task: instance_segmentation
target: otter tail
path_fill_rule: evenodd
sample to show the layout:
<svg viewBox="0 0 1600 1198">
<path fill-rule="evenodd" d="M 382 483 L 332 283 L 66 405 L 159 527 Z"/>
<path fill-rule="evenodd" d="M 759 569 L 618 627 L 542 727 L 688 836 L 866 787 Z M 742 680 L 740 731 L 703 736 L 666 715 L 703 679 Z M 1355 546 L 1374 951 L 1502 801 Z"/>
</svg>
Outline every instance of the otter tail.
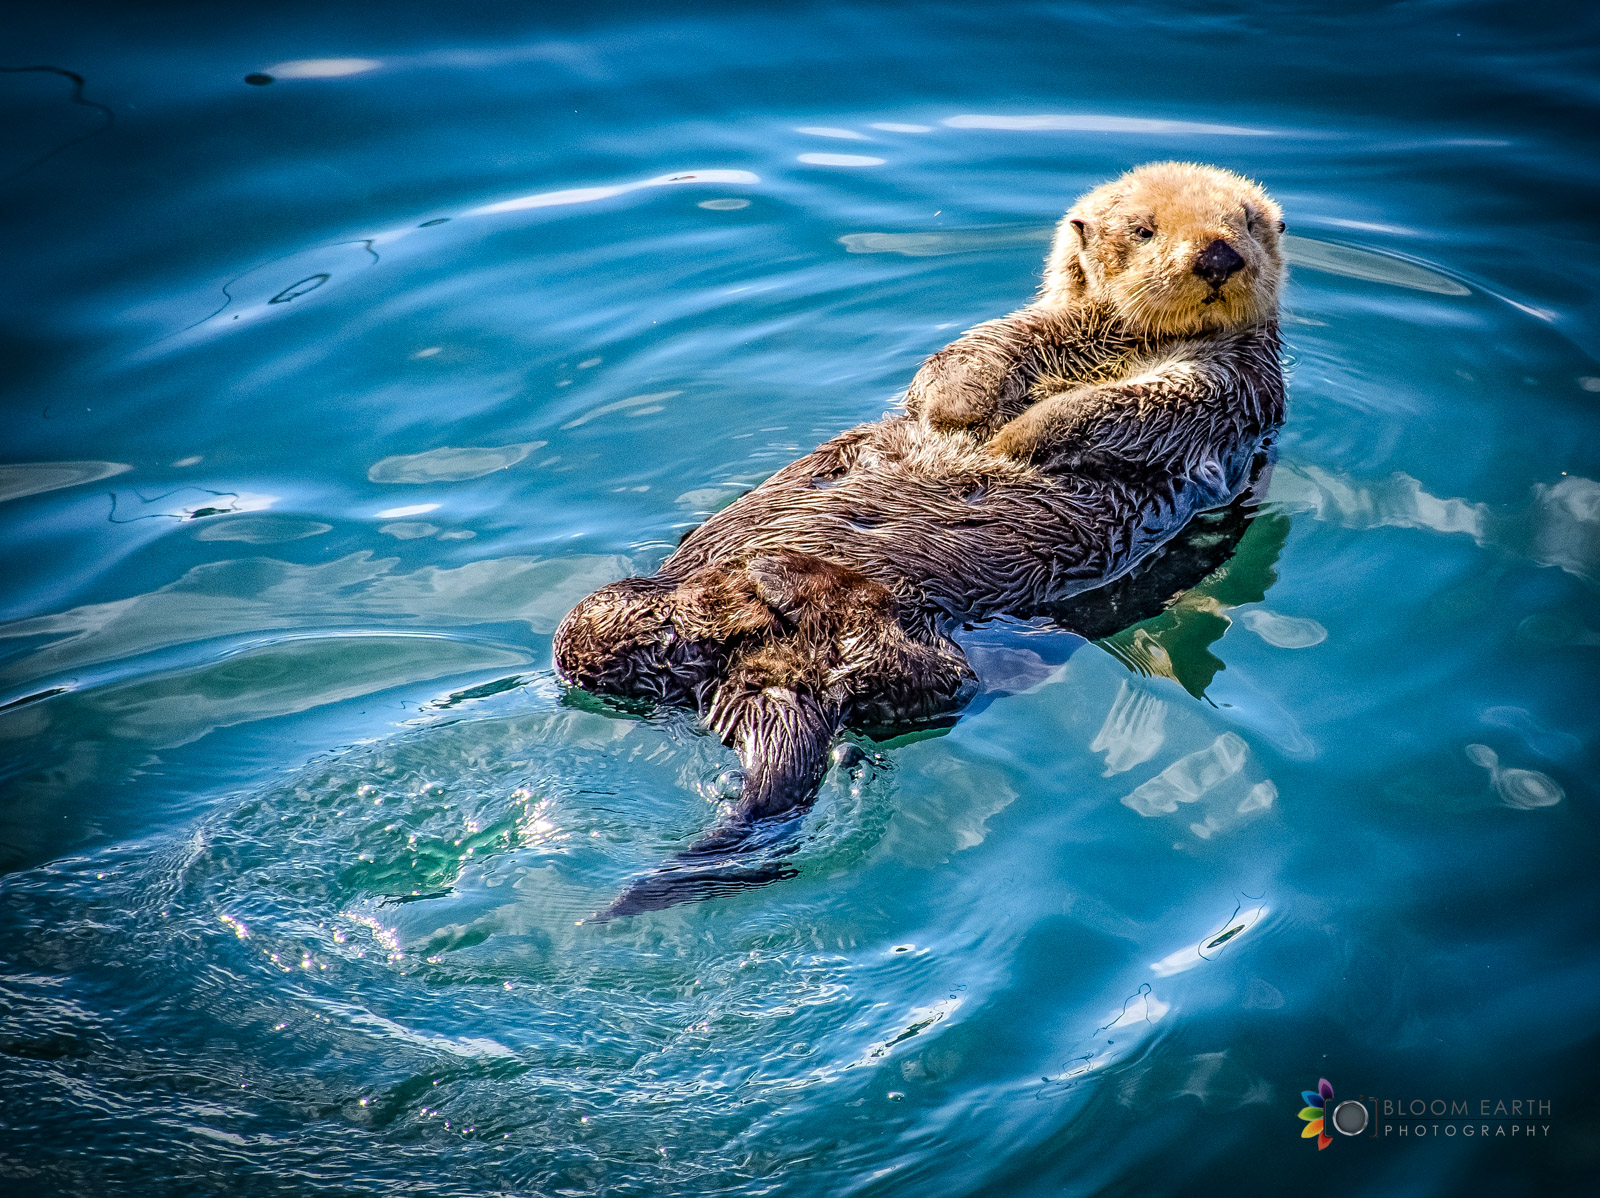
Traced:
<svg viewBox="0 0 1600 1198">
<path fill-rule="evenodd" d="M 718 690 L 706 722 L 738 751 L 744 777 L 738 803 L 722 822 L 665 864 L 637 878 L 597 917 L 598 921 L 703 900 L 793 877 L 799 872 L 784 860 L 797 846 L 790 840 L 798 828 L 798 816 L 808 809 L 827 769 L 832 742 L 841 725 L 840 704 L 790 687 L 760 685 L 760 679 L 742 671 Z"/>
</svg>

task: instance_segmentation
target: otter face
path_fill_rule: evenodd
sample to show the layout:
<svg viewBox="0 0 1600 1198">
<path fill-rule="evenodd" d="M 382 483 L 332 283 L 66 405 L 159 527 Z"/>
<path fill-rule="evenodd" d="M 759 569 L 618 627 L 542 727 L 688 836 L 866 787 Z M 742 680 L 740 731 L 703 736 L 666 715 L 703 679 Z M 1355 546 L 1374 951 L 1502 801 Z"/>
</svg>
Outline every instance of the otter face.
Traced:
<svg viewBox="0 0 1600 1198">
<path fill-rule="evenodd" d="M 1064 302 L 1083 297 L 1104 299 L 1133 327 L 1146 335 L 1180 336 L 1242 328 L 1276 318 L 1283 267 L 1279 238 L 1284 227 L 1280 208 L 1257 184 L 1230 172 L 1195 164 L 1160 163 L 1141 167 L 1084 195 L 1070 210 L 1056 234 L 1040 298 L 1043 303 Z"/>
</svg>

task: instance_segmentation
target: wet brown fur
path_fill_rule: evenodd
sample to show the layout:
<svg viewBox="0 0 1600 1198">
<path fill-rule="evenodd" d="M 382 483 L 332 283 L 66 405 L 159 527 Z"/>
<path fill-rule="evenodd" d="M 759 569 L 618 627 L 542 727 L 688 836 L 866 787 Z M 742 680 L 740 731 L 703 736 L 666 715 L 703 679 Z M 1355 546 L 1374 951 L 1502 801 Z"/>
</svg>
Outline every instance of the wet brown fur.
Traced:
<svg viewBox="0 0 1600 1198">
<path fill-rule="evenodd" d="M 591 690 L 694 708 L 739 754 L 747 780 L 730 819 L 663 873 L 737 849 L 757 823 L 808 802 L 825 769 L 829 745 L 841 727 L 908 723 L 960 707 L 975 689 L 973 673 L 946 630 L 955 622 L 1032 615 L 1127 573 L 1199 510 L 1224 504 L 1242 487 L 1249 460 L 1282 417 L 1283 393 L 1276 325 L 1282 214 L 1257 184 L 1214 168 L 1168 163 L 1141 168 L 1084 195 L 1061 222 L 1035 302 L 976 328 L 928 359 L 908 389 L 907 412 L 847 431 L 786 467 L 691 534 L 654 577 L 613 583 L 580 602 L 555 633 L 556 666 L 568 681 Z M 618 899 L 611 914 L 662 906 L 695 895 L 658 874 Z M 1242 262 L 1221 284 L 1193 273 L 1197 258 L 1220 238 Z"/>
</svg>

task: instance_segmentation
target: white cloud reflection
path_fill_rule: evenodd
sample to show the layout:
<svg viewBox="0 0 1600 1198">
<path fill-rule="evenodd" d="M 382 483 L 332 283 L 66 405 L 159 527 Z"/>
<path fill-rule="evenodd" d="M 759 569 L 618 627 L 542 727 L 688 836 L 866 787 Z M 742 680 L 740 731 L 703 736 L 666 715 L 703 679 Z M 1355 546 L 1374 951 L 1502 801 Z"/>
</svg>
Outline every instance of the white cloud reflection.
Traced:
<svg viewBox="0 0 1600 1198">
<path fill-rule="evenodd" d="M 1218 932 L 1208 936 L 1198 944 L 1187 946 L 1150 965 L 1151 970 L 1157 977 L 1168 977 L 1191 969 L 1203 961 L 1212 959 L 1222 948 L 1253 928 L 1268 911 L 1265 905 L 1240 911 Z"/>
<path fill-rule="evenodd" d="M 962 114 L 945 119 L 943 124 L 950 128 L 1014 131 L 1062 131 L 1177 135 L 1242 136 L 1272 136 L 1273 130 L 1183 121 L 1125 117 L 1082 113 L 1017 115 L 999 114 Z"/>
<path fill-rule="evenodd" d="M 480 216 L 547 207 L 593 202 L 647 188 L 696 183 L 735 184 L 758 184 L 761 178 L 752 172 L 740 170 L 701 170 L 675 173 L 638 181 L 535 193 L 485 205 L 466 211 L 463 216 Z"/>
<path fill-rule="evenodd" d="M 348 57 L 293 60 L 278 64 L 268 69 L 267 73 L 278 79 L 302 79 L 343 77 L 368 72 L 383 65 L 378 59 Z"/>
</svg>

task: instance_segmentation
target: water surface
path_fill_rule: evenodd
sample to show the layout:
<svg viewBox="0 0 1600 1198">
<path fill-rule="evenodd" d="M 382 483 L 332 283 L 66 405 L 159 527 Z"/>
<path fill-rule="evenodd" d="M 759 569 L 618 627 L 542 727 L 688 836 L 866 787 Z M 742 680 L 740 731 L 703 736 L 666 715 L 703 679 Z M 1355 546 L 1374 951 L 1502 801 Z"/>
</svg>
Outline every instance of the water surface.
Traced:
<svg viewBox="0 0 1600 1198">
<path fill-rule="evenodd" d="M 1600 648 L 1600 503 L 1595 26 L 1587 15 L 1465 5 L 1193 11 L 1062 6 L 620 8 L 603 19 L 502 6 L 284 10 L 256 18 L 182 7 L 17 15 L 0 66 L 61 68 L 0 74 L 3 235 L 0 664 L 0 1171 L 43 1192 L 872 1194 L 1293 1192 L 1582 1193 L 1600 1169 L 1600 1117 L 1585 1064 L 1600 1057 L 1594 680 Z M 1039 629 L 980 628 L 967 636 L 987 692 L 950 732 L 880 744 L 829 777 L 792 861 L 799 876 L 762 890 L 600 926 L 585 922 L 630 876 L 691 841 L 731 790 L 732 756 L 681 714 L 631 715 L 566 697 L 550 672 L 550 632 L 582 593 L 660 562 L 687 529 L 791 458 L 891 405 L 925 354 L 1030 294 L 1053 221 L 1080 191 L 1139 162 L 1178 156 L 1260 177 L 1288 212 L 1290 408 L 1267 498 L 1221 568 L 1164 613 L 1101 642 Z M 1550 1100 L 1548 1138 L 1306 1143 L 1294 1114 L 1320 1076 L 1348 1095 Z"/>
</svg>

